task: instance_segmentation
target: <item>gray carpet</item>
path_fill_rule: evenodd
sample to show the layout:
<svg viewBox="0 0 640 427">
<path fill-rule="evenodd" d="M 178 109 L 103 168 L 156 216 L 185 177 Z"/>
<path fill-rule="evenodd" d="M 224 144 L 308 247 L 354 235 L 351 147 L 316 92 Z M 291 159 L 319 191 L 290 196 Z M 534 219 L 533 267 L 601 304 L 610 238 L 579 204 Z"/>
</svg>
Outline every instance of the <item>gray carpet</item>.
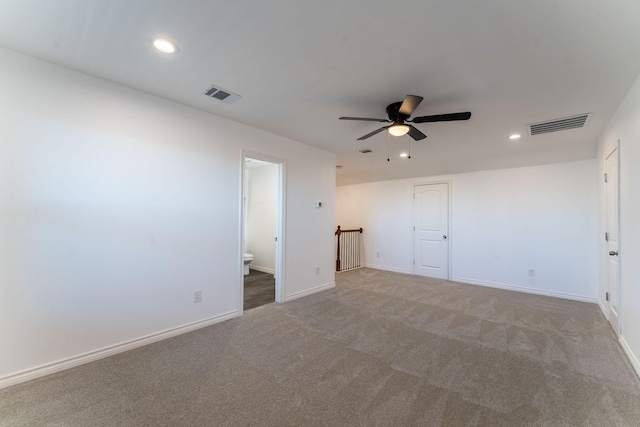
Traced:
<svg viewBox="0 0 640 427">
<path fill-rule="evenodd" d="M 0 391 L 0 426 L 162 426 L 313 425 L 402 426 L 640 426 L 640 382 L 622 352 L 613 333 L 596 305 L 478 287 L 362 268 L 337 275 L 337 288 L 284 304 L 269 304 L 249 311 L 239 318 L 18 386 Z"/>
</svg>

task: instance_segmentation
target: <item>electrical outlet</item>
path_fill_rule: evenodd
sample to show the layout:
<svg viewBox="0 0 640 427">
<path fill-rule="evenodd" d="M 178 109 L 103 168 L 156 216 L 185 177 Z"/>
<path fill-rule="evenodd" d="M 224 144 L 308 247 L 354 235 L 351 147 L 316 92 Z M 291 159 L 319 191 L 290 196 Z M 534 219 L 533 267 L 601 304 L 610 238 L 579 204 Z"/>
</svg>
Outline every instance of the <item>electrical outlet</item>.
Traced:
<svg viewBox="0 0 640 427">
<path fill-rule="evenodd" d="M 528 269 L 528 276 L 531 277 L 535 277 L 535 269 Z"/>
<path fill-rule="evenodd" d="M 202 290 L 198 290 L 194 291 L 194 303 L 198 303 L 202 301 Z"/>
<path fill-rule="evenodd" d="M 376 252 L 376 257 L 379 258 L 380 257 L 380 253 L 378 252 Z"/>
<path fill-rule="evenodd" d="M 320 267 L 316 267 L 316 271 L 315 274 L 318 275 L 320 274 Z"/>
</svg>

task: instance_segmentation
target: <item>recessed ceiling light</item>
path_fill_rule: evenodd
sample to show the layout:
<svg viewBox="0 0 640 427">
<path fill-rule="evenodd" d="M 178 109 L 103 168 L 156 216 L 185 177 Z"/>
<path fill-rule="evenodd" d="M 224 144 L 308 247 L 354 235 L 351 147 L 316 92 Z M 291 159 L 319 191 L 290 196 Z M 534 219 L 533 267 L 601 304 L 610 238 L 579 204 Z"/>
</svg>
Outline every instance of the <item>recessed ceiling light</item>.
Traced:
<svg viewBox="0 0 640 427">
<path fill-rule="evenodd" d="M 167 53 L 177 53 L 179 50 L 178 46 L 172 41 L 165 38 L 157 37 L 153 39 L 153 44 L 156 49 L 162 52 Z"/>
<path fill-rule="evenodd" d="M 517 140 L 517 139 L 521 138 L 522 135 L 520 134 L 513 134 L 509 136 L 509 139 L 513 140 Z"/>
</svg>

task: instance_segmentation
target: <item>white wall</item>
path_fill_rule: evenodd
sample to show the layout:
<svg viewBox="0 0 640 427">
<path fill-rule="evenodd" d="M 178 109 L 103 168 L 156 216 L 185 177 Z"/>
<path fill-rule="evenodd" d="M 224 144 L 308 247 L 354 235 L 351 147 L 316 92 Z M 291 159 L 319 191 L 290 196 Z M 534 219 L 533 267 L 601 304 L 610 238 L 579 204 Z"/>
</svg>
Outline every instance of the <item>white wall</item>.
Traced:
<svg viewBox="0 0 640 427">
<path fill-rule="evenodd" d="M 599 218 L 598 237 L 604 236 L 605 229 L 606 209 L 603 179 L 605 158 L 616 142 L 620 140 L 620 221 L 619 252 L 621 289 L 620 294 L 620 315 L 622 327 L 621 343 L 640 376 L 640 230 L 640 151 L 640 76 L 634 84 L 600 138 L 598 150 L 599 186 Z M 599 299 L 601 306 L 606 306 L 605 295 L 607 288 L 607 272 L 608 250 L 604 241 L 601 237 L 598 241 L 599 281 Z"/>
<path fill-rule="evenodd" d="M 532 167 L 478 172 L 435 177 L 378 182 L 338 187 L 336 197 L 336 221 L 344 228 L 363 227 L 365 264 L 372 267 L 408 273 L 412 273 L 413 245 L 413 185 L 449 181 L 451 190 L 450 259 L 451 280 L 596 302 L 597 292 L 597 207 L 596 160 L 583 161 Z M 528 277 L 528 268 L 535 268 L 535 278 Z"/>
<path fill-rule="evenodd" d="M 277 224 L 278 185 L 279 169 L 278 165 L 272 164 L 268 164 L 261 166 L 247 169 L 248 186 L 247 203 L 246 251 L 254 256 L 251 267 L 263 272 L 274 273 L 275 269 L 275 264 Z"/>
<path fill-rule="evenodd" d="M 284 297 L 289 300 L 333 285 L 333 240 L 336 155 L 172 102 L 0 48 L 0 118 L 0 387 L 5 386 L 177 333 L 239 315 L 241 308 L 240 291 L 242 284 L 240 189 L 243 152 L 250 151 L 286 160 L 286 196 L 284 258 Z M 193 304 L 195 289 L 203 290 L 203 302 Z M 325 200 L 325 209 L 314 209 L 317 199 Z"/>
</svg>

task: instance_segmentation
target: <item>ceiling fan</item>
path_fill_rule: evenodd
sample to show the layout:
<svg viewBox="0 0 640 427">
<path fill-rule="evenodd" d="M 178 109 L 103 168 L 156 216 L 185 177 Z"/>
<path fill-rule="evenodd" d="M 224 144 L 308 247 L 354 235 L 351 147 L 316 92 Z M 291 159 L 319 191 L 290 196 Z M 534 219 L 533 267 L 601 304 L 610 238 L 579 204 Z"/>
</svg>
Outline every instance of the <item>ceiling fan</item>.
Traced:
<svg viewBox="0 0 640 427">
<path fill-rule="evenodd" d="M 465 112 L 435 115 L 415 117 L 412 121 L 408 119 L 423 99 L 423 97 L 412 95 L 407 95 L 402 102 L 398 102 L 390 104 L 386 108 L 388 119 L 365 118 L 355 117 L 340 117 L 339 120 L 348 120 L 371 121 L 388 123 L 392 123 L 391 125 L 382 127 L 370 133 L 358 138 L 358 140 L 364 140 L 385 130 L 394 136 L 402 136 L 408 133 L 410 137 L 417 141 L 426 138 L 426 135 L 412 125 L 406 123 L 419 123 L 468 120 L 471 116 L 471 112 Z"/>
</svg>

